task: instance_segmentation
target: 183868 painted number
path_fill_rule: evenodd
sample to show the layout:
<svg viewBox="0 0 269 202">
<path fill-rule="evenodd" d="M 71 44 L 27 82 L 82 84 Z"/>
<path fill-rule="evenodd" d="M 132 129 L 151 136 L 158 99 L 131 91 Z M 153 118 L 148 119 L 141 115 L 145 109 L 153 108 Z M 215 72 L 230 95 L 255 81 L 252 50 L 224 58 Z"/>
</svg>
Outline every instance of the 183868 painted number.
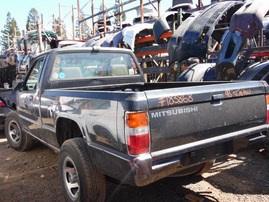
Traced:
<svg viewBox="0 0 269 202">
<path fill-rule="evenodd" d="M 177 95 L 179 96 L 175 96 L 163 97 L 159 98 L 159 102 L 162 107 L 165 106 L 171 106 L 175 105 L 180 104 L 192 103 L 193 102 L 193 98 L 192 95 Z"/>
</svg>

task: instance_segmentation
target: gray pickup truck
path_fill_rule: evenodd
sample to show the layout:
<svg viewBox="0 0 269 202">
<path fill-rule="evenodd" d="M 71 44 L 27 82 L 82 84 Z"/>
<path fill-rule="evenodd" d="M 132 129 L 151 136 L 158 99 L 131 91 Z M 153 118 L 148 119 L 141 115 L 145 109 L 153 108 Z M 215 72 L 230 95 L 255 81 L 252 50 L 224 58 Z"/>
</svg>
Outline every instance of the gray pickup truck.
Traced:
<svg viewBox="0 0 269 202">
<path fill-rule="evenodd" d="M 252 142 L 266 138 L 268 127 L 268 107 L 269 99 L 267 95 L 268 87 L 267 83 L 263 81 L 227 82 L 211 82 L 189 83 L 185 82 L 157 83 L 145 83 L 143 73 L 133 53 L 129 50 L 109 48 L 77 48 L 55 49 L 41 54 L 34 58 L 28 73 L 23 81 L 18 83 L 12 92 L 17 101 L 7 100 L 7 102 L 14 110 L 7 115 L 5 126 L 5 133 L 11 147 L 20 151 L 29 150 L 36 139 L 59 152 L 59 173 L 64 195 L 68 201 L 104 201 L 106 193 L 105 176 L 112 178 L 121 183 L 138 186 L 144 186 L 166 177 L 200 174 L 211 167 L 215 159 L 234 152 L 246 147 Z"/>
</svg>

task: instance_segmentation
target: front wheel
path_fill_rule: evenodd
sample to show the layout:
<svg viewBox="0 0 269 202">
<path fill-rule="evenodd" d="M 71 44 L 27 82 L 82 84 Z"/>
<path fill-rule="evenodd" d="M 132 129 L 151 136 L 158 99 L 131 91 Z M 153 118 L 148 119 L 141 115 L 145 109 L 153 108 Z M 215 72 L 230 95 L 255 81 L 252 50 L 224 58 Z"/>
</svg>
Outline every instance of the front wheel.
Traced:
<svg viewBox="0 0 269 202">
<path fill-rule="evenodd" d="M 32 137 L 24 132 L 22 130 L 21 123 L 20 125 L 20 120 L 18 115 L 14 110 L 7 115 L 5 122 L 5 135 L 7 139 L 10 146 L 14 149 L 20 151 L 25 151 L 29 150 L 33 147 L 34 141 L 33 137 Z"/>
<path fill-rule="evenodd" d="M 100 202 L 105 201 L 106 187 L 105 176 L 99 172 L 95 166 L 90 158 L 86 142 L 81 138 L 75 138 L 65 141 L 61 148 L 59 157 L 58 162 L 60 177 L 61 184 L 64 194 L 66 201 L 87 201 Z"/>
</svg>

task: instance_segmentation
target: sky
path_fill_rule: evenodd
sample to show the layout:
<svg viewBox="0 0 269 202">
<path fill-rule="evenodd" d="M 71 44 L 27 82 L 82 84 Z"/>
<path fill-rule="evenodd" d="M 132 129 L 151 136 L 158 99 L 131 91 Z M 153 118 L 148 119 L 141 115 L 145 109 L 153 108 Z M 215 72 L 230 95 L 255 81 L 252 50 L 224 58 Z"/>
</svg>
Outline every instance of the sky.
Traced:
<svg viewBox="0 0 269 202">
<path fill-rule="evenodd" d="M 72 4 L 76 8 L 77 6 L 77 0 L 9 0 L 1 4 L 0 9 L 0 30 L 4 30 L 4 25 L 6 24 L 7 14 L 9 12 L 11 13 L 11 17 L 13 17 L 16 21 L 20 30 L 25 30 L 26 23 L 29 12 L 31 8 L 35 8 L 38 11 L 39 15 L 43 14 L 44 26 L 45 30 L 51 30 L 52 26 L 52 14 L 57 18 L 59 17 L 59 7 L 60 9 L 62 18 L 67 27 L 71 27 L 71 18 Z M 80 7 L 87 16 L 91 15 L 91 0 L 79 0 L 80 4 Z M 161 15 L 167 9 L 172 6 L 172 0 L 161 0 Z M 102 0 L 94 0 L 95 13 L 99 11 Z M 113 7 L 115 0 L 104 0 L 107 8 Z M 127 19 L 131 17 L 135 17 L 136 14 L 129 12 L 127 15 Z M 204 5 L 208 4 L 210 0 L 203 0 Z M 132 5 L 139 5 L 139 0 L 136 1 L 138 2 L 132 3 Z M 75 8 L 74 13 L 76 19 L 78 15 Z M 150 0 L 144 0 L 144 3 L 148 2 Z M 197 3 L 198 0 L 194 0 L 194 3 Z M 90 24 L 91 20 L 88 20 Z M 122 0 L 123 2 L 126 0 Z M 155 2 L 155 6 L 157 5 Z M 123 8 L 126 9 L 126 7 Z"/>
</svg>

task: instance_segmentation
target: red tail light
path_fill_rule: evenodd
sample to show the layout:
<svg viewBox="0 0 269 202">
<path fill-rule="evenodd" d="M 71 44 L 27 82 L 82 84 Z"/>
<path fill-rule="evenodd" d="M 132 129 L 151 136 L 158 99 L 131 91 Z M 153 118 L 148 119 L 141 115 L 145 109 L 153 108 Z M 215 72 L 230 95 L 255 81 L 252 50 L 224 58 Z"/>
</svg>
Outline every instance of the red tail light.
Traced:
<svg viewBox="0 0 269 202">
<path fill-rule="evenodd" d="M 266 123 L 269 123 L 269 95 L 266 95 L 267 111 L 267 118 Z"/>
<path fill-rule="evenodd" d="M 6 106 L 5 105 L 5 103 L 0 100 L 0 107 Z"/>
<path fill-rule="evenodd" d="M 150 144 L 150 136 L 148 122 L 148 116 L 146 112 L 139 112 L 133 113 L 130 112 L 126 113 L 126 127 L 125 131 L 126 139 L 128 147 L 128 151 L 130 155 L 138 155 L 140 154 L 149 152 Z"/>
</svg>

